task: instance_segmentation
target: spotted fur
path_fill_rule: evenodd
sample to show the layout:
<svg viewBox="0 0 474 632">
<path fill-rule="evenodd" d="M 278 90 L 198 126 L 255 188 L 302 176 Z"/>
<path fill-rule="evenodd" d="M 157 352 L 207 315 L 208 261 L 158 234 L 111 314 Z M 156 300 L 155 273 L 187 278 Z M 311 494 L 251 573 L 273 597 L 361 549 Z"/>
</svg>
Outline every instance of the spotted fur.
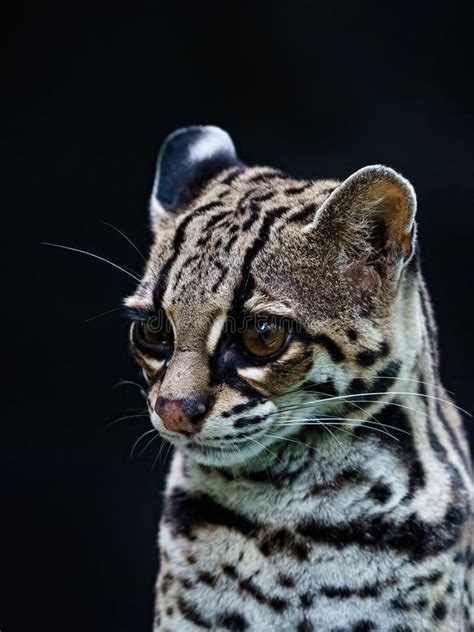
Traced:
<svg viewBox="0 0 474 632">
<path fill-rule="evenodd" d="M 148 402 L 153 426 L 176 447 L 167 484 L 160 533 L 161 568 L 157 584 L 155 632 L 215 630 L 301 632 L 407 632 L 472 630 L 472 484 L 469 455 L 459 412 L 440 382 L 435 325 L 416 250 L 414 217 L 416 202 L 412 186 L 393 170 L 380 166 L 364 168 L 342 183 L 334 180 L 300 181 L 270 167 L 245 167 L 238 159 L 228 135 L 212 127 L 180 130 L 167 140 L 160 155 L 151 208 L 155 239 L 140 286 L 127 303 L 133 318 L 131 346 L 148 379 Z M 293 324 L 289 341 L 279 356 L 267 362 L 248 356 L 239 345 L 239 328 L 248 316 L 262 314 L 284 318 Z M 169 432 L 154 409 L 159 396 L 175 402 L 200 395 L 212 398 L 212 406 L 197 434 Z M 136 346 L 133 329 L 141 321 L 163 313 L 172 327 L 173 349 L 165 360 Z"/>
</svg>

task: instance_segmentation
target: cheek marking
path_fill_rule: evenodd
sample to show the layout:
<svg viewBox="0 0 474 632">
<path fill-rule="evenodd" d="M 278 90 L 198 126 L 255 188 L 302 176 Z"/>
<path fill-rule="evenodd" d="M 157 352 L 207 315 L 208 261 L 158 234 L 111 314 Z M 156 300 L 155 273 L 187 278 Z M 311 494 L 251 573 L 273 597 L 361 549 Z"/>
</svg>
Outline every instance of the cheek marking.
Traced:
<svg viewBox="0 0 474 632">
<path fill-rule="evenodd" d="M 210 329 L 206 344 L 207 350 L 210 355 L 212 355 L 216 348 L 226 321 L 226 314 L 219 314 L 215 319 Z"/>
<path fill-rule="evenodd" d="M 238 374 L 245 379 L 248 379 L 257 382 L 263 382 L 266 377 L 266 371 L 261 368 L 251 367 L 253 368 L 241 368 L 237 369 Z"/>
</svg>

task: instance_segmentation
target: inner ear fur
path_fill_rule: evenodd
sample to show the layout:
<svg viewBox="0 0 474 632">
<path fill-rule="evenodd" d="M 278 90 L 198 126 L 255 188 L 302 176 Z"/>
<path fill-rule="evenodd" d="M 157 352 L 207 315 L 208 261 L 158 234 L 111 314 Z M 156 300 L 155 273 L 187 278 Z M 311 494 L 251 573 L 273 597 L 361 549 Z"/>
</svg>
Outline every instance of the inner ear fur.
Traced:
<svg viewBox="0 0 474 632">
<path fill-rule="evenodd" d="M 336 189 L 318 210 L 313 227 L 327 234 L 328 239 L 338 239 L 339 247 L 347 254 L 372 263 L 390 262 L 406 264 L 413 254 L 415 235 L 416 196 L 413 188 L 409 181 L 392 169 L 381 165 L 367 166 L 353 174 Z"/>
</svg>

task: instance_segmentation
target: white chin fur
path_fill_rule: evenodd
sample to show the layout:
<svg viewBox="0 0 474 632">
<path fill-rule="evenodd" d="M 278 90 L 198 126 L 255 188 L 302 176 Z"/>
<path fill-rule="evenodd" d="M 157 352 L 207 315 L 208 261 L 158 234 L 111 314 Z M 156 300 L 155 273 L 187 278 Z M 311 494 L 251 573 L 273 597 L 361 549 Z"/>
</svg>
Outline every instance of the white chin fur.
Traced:
<svg viewBox="0 0 474 632">
<path fill-rule="evenodd" d="M 175 446 L 195 461 L 201 464 L 210 466 L 225 467 L 243 464 L 264 451 L 264 442 L 260 445 L 251 441 L 247 441 L 243 446 L 233 446 L 230 448 L 224 444 L 211 452 L 206 452 L 189 448 L 185 446 Z"/>
</svg>

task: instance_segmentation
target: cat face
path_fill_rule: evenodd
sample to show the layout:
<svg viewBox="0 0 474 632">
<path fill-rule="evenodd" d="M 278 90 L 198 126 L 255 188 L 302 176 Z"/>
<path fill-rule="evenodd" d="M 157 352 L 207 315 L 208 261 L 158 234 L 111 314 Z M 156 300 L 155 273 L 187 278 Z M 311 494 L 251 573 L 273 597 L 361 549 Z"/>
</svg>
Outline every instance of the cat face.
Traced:
<svg viewBox="0 0 474 632">
<path fill-rule="evenodd" d="M 215 127 L 181 129 L 167 139 L 160 153 L 151 206 L 155 239 L 142 281 L 134 295 L 126 300 L 132 320 L 130 332 L 131 348 L 149 383 L 148 404 L 152 423 L 165 438 L 199 462 L 210 465 L 240 464 L 270 449 L 274 442 L 297 433 L 304 426 L 331 417 L 333 425 L 346 418 L 358 422 L 353 402 L 369 388 L 382 390 L 383 381 L 395 378 L 406 352 L 406 332 L 401 332 L 404 293 L 412 272 L 407 264 L 413 253 L 415 198 L 411 185 L 388 167 L 365 167 L 341 184 L 335 180 L 297 181 L 271 168 L 246 168 L 238 161 L 230 137 Z"/>
</svg>

